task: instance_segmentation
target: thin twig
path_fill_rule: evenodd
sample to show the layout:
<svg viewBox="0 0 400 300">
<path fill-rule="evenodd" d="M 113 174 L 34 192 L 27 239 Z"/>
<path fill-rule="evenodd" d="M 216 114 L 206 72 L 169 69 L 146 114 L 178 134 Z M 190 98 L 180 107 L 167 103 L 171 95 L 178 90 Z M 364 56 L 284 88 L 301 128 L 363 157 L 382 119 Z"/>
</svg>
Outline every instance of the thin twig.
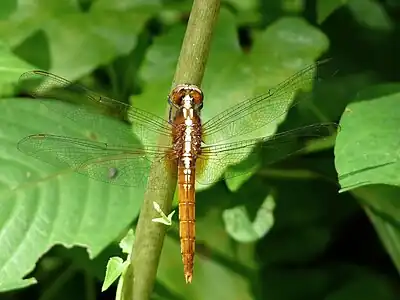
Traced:
<svg viewBox="0 0 400 300">
<path fill-rule="evenodd" d="M 175 190 L 176 182 L 167 174 L 162 178 L 157 176 L 159 170 L 151 170 L 149 180 L 151 183 L 155 178 L 166 181 L 157 183 L 169 187 L 164 190 L 153 191 L 148 189 L 145 195 L 136 231 L 136 238 L 133 249 L 131 259 L 130 276 L 127 276 L 124 282 L 124 300 L 145 300 L 149 299 L 152 292 L 162 247 L 167 226 L 150 221 L 157 216 L 153 208 L 153 201 L 157 202 L 165 213 L 170 211 Z M 220 8 L 220 0 L 194 0 L 187 28 L 181 50 L 173 82 L 173 86 L 180 83 L 186 83 L 200 85 L 204 74 L 205 67 L 209 52 L 212 34 Z"/>
</svg>

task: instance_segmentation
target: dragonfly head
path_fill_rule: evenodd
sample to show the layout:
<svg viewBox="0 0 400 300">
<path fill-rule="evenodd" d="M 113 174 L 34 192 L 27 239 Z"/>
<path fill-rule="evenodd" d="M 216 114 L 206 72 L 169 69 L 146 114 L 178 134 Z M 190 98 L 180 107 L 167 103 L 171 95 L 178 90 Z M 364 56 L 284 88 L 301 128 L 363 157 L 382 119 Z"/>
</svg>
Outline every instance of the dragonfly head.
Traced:
<svg viewBox="0 0 400 300">
<path fill-rule="evenodd" d="M 174 106 L 178 109 L 183 107 L 188 108 L 193 108 L 197 110 L 201 109 L 203 105 L 203 93 L 200 88 L 195 85 L 184 84 L 180 84 L 175 87 L 171 92 L 168 100 L 170 104 Z"/>
</svg>

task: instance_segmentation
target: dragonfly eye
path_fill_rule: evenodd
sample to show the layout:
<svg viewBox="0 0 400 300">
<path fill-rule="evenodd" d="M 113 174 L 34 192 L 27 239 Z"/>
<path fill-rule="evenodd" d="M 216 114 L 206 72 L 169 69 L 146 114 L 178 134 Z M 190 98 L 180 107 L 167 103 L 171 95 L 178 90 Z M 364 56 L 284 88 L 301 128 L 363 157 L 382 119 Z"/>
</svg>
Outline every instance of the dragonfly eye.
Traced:
<svg viewBox="0 0 400 300">
<path fill-rule="evenodd" d="M 190 95 L 197 107 L 198 105 L 198 107 L 202 106 L 203 100 L 203 95 L 202 91 L 198 88 L 197 88 L 190 91 Z"/>
</svg>

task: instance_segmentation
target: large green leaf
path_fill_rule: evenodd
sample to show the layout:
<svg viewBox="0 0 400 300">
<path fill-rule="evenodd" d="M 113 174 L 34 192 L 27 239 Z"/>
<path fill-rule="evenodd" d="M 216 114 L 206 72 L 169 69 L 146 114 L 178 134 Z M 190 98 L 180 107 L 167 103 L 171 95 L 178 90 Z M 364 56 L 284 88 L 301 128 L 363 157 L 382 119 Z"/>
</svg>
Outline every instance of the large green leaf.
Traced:
<svg viewBox="0 0 400 300">
<path fill-rule="evenodd" d="M 55 244 L 62 244 L 68 247 L 79 245 L 87 247 L 90 257 L 94 257 L 112 240 L 137 216 L 144 190 L 114 186 L 95 181 L 74 173 L 69 169 L 60 170 L 41 162 L 18 151 L 16 147 L 18 141 L 28 134 L 41 133 L 53 133 L 88 138 L 96 136 L 105 141 L 113 141 L 113 131 L 118 130 L 117 125 L 124 126 L 105 118 L 101 128 L 90 128 L 83 121 L 80 125 L 52 113 L 38 102 L 19 99 L 5 99 L 0 102 L 1 110 L 0 145 L 0 160 L 2 161 L 1 184 L 0 242 L 2 246 L 0 257 L 0 290 L 21 287 L 24 283 L 21 279 L 33 269 L 38 258 Z"/>
<path fill-rule="evenodd" d="M 95 7 L 87 14 L 80 13 L 66 15 L 48 22 L 45 26 L 44 30 L 48 36 L 49 42 L 50 54 L 52 59 L 51 72 L 62 75 L 70 79 L 75 79 L 101 65 L 109 63 L 118 56 L 127 54 L 133 49 L 136 44 L 137 35 L 141 32 L 146 21 L 150 18 L 152 14 L 146 6 L 143 10 L 136 8 L 120 11 L 95 9 Z"/>
<path fill-rule="evenodd" d="M 395 93 L 387 95 L 378 95 L 373 91 L 366 91 L 359 96 L 360 101 L 348 105 L 340 121 L 341 130 L 337 137 L 335 149 L 335 162 L 339 177 L 340 184 L 343 191 L 366 185 L 375 184 L 381 184 L 400 185 L 400 172 L 399 153 L 400 141 L 398 138 L 398 129 L 400 125 L 400 120 L 398 116 L 400 113 L 400 107 L 397 105 L 400 100 L 400 93 Z"/>
</svg>

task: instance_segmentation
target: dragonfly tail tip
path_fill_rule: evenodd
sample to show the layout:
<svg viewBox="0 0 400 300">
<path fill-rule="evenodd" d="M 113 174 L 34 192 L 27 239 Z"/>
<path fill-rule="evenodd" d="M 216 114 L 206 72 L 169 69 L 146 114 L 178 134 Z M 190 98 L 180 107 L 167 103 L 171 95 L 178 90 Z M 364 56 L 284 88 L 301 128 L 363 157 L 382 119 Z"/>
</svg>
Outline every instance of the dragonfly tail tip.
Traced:
<svg viewBox="0 0 400 300">
<path fill-rule="evenodd" d="M 185 276 L 186 283 L 189 284 L 192 282 L 192 277 L 194 276 L 190 273 L 186 273 Z"/>
</svg>

